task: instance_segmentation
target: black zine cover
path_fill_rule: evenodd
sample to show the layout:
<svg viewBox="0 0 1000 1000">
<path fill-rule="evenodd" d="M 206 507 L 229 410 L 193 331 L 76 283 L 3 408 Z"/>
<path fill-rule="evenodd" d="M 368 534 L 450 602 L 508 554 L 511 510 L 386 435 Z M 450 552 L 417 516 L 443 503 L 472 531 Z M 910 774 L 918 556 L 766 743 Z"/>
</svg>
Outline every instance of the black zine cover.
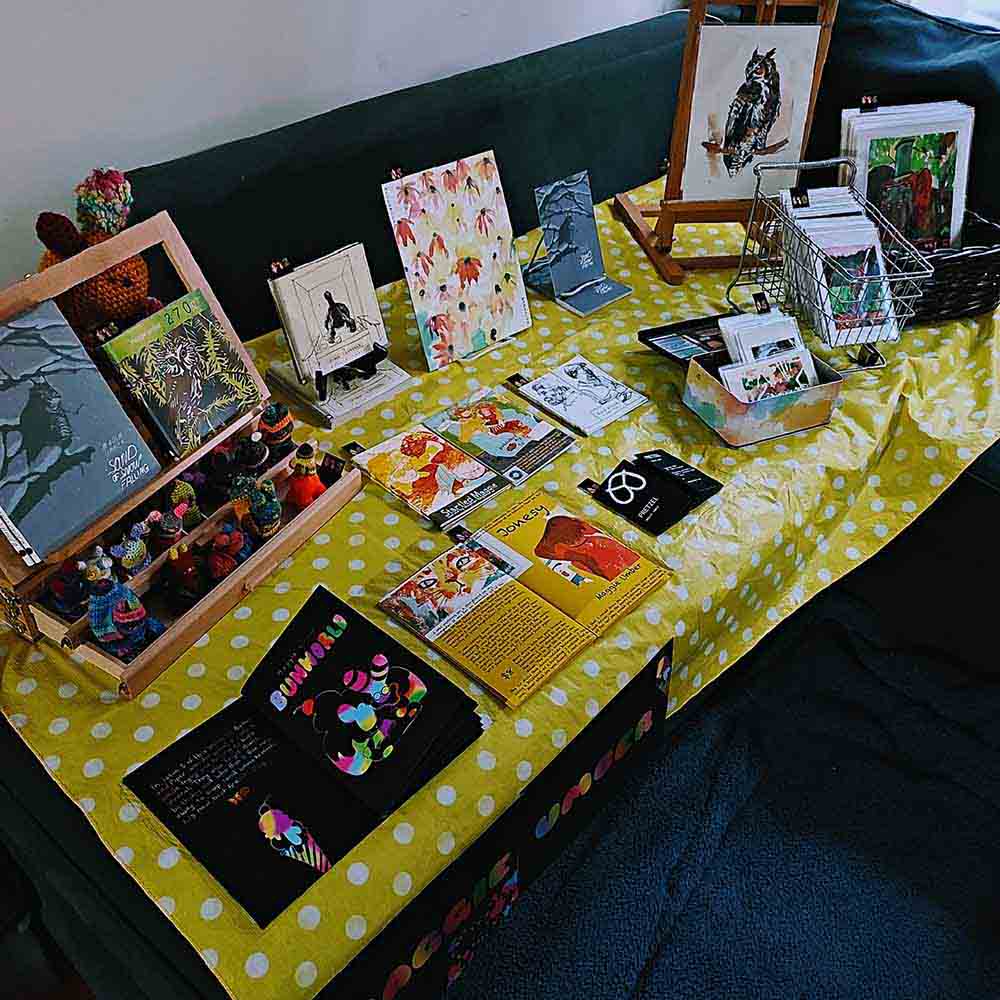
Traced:
<svg viewBox="0 0 1000 1000">
<path fill-rule="evenodd" d="M 478 737 L 482 729 L 474 701 L 448 680 L 323 587 L 317 588 L 279 637 L 243 687 L 243 697 L 315 761 L 320 762 L 336 782 L 377 814 L 388 814 Z"/>
<path fill-rule="evenodd" d="M 267 925 L 378 825 L 381 819 L 333 782 L 327 770 L 312 762 L 259 715 L 248 701 L 240 698 L 128 775 L 123 782 L 250 915 L 260 928 Z"/>
</svg>

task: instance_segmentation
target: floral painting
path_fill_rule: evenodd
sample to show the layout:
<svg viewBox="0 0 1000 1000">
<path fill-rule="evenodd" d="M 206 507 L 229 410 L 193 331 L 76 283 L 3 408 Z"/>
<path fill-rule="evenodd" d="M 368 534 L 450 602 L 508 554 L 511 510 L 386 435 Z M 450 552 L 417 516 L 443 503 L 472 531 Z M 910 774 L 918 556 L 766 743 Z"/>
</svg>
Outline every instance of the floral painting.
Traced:
<svg viewBox="0 0 1000 1000">
<path fill-rule="evenodd" d="M 530 326 L 531 320 L 508 212 L 494 153 L 488 152 L 415 173 L 383 185 L 383 193 L 413 304 L 422 345 L 431 371 L 457 360 L 472 356 L 508 339 Z"/>
</svg>

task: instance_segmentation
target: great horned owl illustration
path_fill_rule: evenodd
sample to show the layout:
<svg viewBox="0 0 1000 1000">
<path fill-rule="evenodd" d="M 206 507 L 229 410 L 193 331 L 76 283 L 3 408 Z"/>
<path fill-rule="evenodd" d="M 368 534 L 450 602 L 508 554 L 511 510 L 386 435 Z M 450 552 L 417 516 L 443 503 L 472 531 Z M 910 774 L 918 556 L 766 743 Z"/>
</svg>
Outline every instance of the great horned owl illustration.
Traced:
<svg viewBox="0 0 1000 1000">
<path fill-rule="evenodd" d="M 761 56 L 756 47 L 745 68 L 745 81 L 739 88 L 730 106 L 725 133 L 723 161 L 730 176 L 734 177 L 750 164 L 755 156 L 767 149 L 769 133 L 777 119 L 781 105 L 780 80 L 774 57 L 774 47 Z"/>
</svg>

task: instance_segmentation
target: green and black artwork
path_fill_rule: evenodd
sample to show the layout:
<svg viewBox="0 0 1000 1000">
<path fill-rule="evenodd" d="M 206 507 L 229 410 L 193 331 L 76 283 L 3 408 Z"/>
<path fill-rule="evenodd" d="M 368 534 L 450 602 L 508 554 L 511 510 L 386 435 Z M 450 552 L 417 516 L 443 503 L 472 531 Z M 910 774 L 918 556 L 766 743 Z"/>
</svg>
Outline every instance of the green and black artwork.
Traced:
<svg viewBox="0 0 1000 1000">
<path fill-rule="evenodd" d="M 903 235 L 921 249 L 932 249 L 950 245 L 952 212 L 955 186 L 957 152 L 956 131 L 919 134 L 912 136 L 873 138 L 869 147 L 867 193 L 869 198 Z"/>
<path fill-rule="evenodd" d="M 196 290 L 173 302 L 104 345 L 104 349 L 117 368 L 123 383 L 136 402 L 145 410 L 167 449 L 177 457 L 185 456 L 235 418 L 260 402 L 260 390 L 245 363 L 233 346 L 202 293 Z"/>
<path fill-rule="evenodd" d="M 26 313 L 0 324 L 0 506 L 36 553 L 42 558 L 67 543 L 87 526 L 149 481 L 159 470 L 160 466 L 55 303 L 49 300 Z"/>
</svg>

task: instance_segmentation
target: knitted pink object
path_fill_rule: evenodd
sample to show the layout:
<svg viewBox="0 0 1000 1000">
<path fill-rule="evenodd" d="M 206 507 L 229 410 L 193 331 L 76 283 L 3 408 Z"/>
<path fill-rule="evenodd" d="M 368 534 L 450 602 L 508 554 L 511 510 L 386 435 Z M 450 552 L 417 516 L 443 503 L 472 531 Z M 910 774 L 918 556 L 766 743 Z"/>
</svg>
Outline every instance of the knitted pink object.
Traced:
<svg viewBox="0 0 1000 1000">
<path fill-rule="evenodd" d="M 96 168 L 74 189 L 77 197 L 77 219 L 81 232 L 116 234 L 125 228 L 133 200 L 131 185 L 122 172 L 112 167 Z"/>
</svg>

